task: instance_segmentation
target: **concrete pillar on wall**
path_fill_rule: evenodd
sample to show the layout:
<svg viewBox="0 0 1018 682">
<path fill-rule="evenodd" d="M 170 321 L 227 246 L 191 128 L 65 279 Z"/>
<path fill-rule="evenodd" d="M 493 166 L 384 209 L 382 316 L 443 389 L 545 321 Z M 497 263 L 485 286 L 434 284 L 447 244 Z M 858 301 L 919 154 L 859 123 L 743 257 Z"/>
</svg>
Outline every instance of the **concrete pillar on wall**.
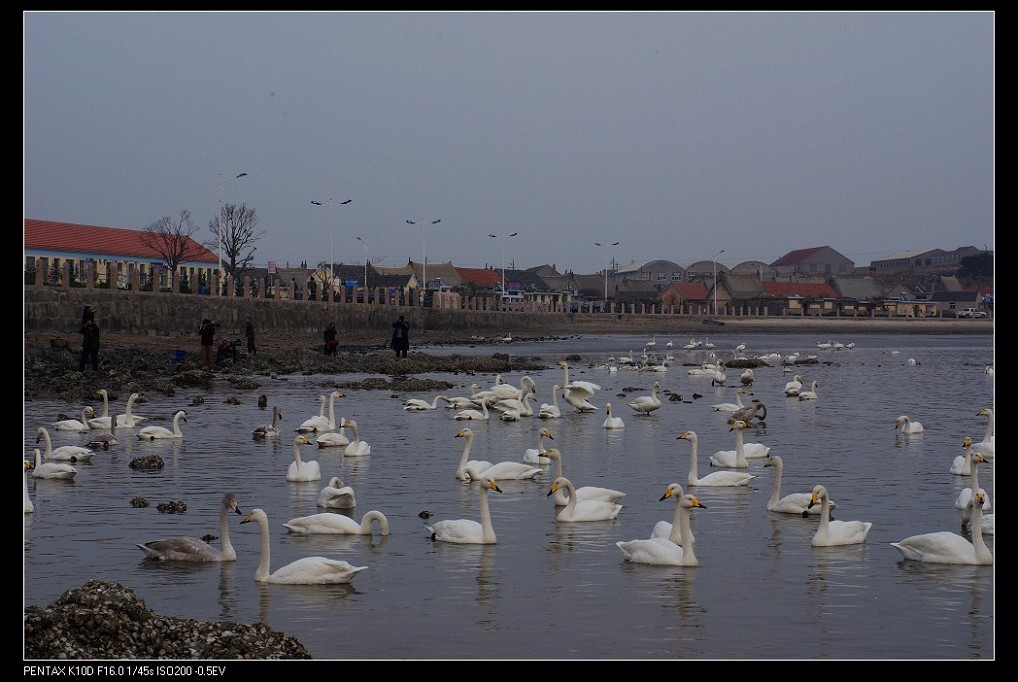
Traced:
<svg viewBox="0 0 1018 682">
<path fill-rule="evenodd" d="M 41 259 L 37 257 L 34 258 L 35 272 L 35 286 L 43 286 L 45 281 L 45 274 L 46 274 L 41 266 Z"/>
<path fill-rule="evenodd" d="M 132 273 L 130 278 L 131 282 L 131 290 L 134 292 L 139 292 L 141 288 L 141 272 L 140 268 L 136 265 Z"/>
<path fill-rule="evenodd" d="M 180 294 L 180 288 L 181 272 L 178 270 L 177 272 L 169 271 L 168 274 L 171 280 L 170 290 L 172 294 Z"/>
<path fill-rule="evenodd" d="M 95 271 L 94 273 L 95 266 L 93 262 L 89 261 L 90 262 L 86 262 L 85 271 L 85 279 L 86 289 L 90 290 L 94 289 L 95 275 Z"/>
<path fill-rule="evenodd" d="M 65 289 L 69 288 L 70 275 L 70 271 L 69 264 L 65 259 L 61 264 L 60 275 L 60 286 Z"/>
<path fill-rule="evenodd" d="M 119 289 L 119 261 L 110 261 L 110 280 L 109 285 L 111 291 Z"/>
</svg>

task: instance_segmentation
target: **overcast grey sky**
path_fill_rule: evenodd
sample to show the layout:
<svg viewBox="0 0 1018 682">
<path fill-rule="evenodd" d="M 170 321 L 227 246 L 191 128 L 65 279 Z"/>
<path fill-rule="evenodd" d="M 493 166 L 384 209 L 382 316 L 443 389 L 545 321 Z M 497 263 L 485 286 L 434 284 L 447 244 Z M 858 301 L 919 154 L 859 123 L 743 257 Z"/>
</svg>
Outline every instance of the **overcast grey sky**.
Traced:
<svg viewBox="0 0 1018 682">
<path fill-rule="evenodd" d="M 252 207 L 258 219 L 257 264 L 335 261 L 395 266 L 422 259 L 468 267 L 556 264 L 560 271 L 597 272 L 613 257 L 621 264 L 664 258 L 684 263 L 713 257 L 730 264 L 749 259 L 771 262 L 793 249 L 828 245 L 861 265 L 898 250 L 994 246 L 994 16 L 991 12 L 889 13 L 173 13 L 26 13 L 24 18 L 24 216 L 31 218 L 136 229 L 189 209 L 204 241 L 217 207 L 216 180 L 246 172 L 249 176 L 223 184 L 223 200 Z M 333 210 L 313 206 L 312 200 L 353 200 Z M 405 223 L 407 219 L 442 222 L 422 229 Z"/>
</svg>

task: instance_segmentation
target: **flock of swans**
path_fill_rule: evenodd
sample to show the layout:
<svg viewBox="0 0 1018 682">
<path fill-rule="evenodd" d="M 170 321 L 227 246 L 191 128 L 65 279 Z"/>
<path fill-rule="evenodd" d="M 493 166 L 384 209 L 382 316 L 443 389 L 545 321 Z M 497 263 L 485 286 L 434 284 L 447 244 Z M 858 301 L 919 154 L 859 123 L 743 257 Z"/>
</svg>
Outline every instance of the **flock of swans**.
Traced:
<svg viewBox="0 0 1018 682">
<path fill-rule="evenodd" d="M 701 477 L 698 470 L 698 436 L 687 429 L 676 438 L 691 443 L 685 483 L 669 483 L 659 500 L 675 503 L 673 521 L 659 521 L 646 538 L 615 542 L 627 563 L 696 567 L 695 540 L 690 524 L 691 510 L 708 508 L 697 497 L 696 488 L 746 487 L 759 476 L 748 471 L 750 459 L 758 459 L 775 472 L 766 508 L 770 512 L 820 518 L 810 545 L 824 547 L 865 543 L 872 522 L 830 518 L 836 506 L 824 485 L 815 485 L 812 490 L 781 494 L 784 460 L 763 443 L 745 443 L 743 432 L 754 418 L 764 421 L 767 411 L 762 402 L 742 403 L 755 378 L 751 370 L 741 375 L 735 403 L 714 403 L 711 409 L 725 414 L 735 449 L 715 451 L 709 458 L 710 472 Z M 450 478 L 478 489 L 478 518 L 442 519 L 426 527 L 432 541 L 459 544 L 495 544 L 498 540 L 492 523 L 489 493 L 503 493 L 498 482 L 540 479 L 550 464 L 556 468 L 545 497 L 553 498 L 558 523 L 612 521 L 619 517 L 625 492 L 605 487 L 577 485 L 564 475 L 563 451 L 545 444 L 555 438 L 547 424 L 537 429 L 537 448 L 527 448 L 519 460 L 488 461 L 470 458 L 476 435 L 470 427 L 458 428 L 454 436 L 464 440 L 458 463 L 450 468 Z M 229 535 L 229 514 L 243 515 L 242 523 L 258 523 L 262 546 L 255 581 L 292 584 L 347 583 L 368 567 L 318 556 L 302 558 L 271 572 L 269 523 L 265 510 L 254 508 L 245 517 L 233 492 L 224 495 L 219 507 L 219 550 L 196 537 L 172 536 L 135 545 L 152 561 L 229 562 L 238 558 Z M 539 386 L 530 376 L 523 376 L 517 384 L 503 383 L 500 375 L 489 389 L 473 383 L 470 396 L 437 395 L 430 399 L 409 398 L 402 403 L 404 411 L 441 413 L 440 405 L 454 412 L 451 421 L 490 420 L 496 413 L 503 421 L 525 421 L 532 417 L 546 424 L 563 416 L 559 398 L 578 415 L 602 410 L 593 401 L 603 388 L 595 382 L 571 379 L 569 363 L 561 359 L 562 380 L 551 387 L 551 401 L 535 409 Z M 965 453 L 955 458 L 948 473 L 972 478 L 954 503 L 962 513 L 962 531 L 971 528 L 971 540 L 950 531 L 917 534 L 892 543 L 904 559 L 931 563 L 990 564 L 994 560 L 982 535 L 994 533 L 989 495 L 979 486 L 978 465 L 993 460 L 993 410 L 985 407 L 977 414 L 988 419 L 986 434 L 977 444 L 964 438 Z M 370 456 L 371 446 L 361 439 L 356 421 L 335 416 L 335 402 L 345 394 L 334 391 L 316 397 L 320 411 L 300 423 L 292 443 L 292 459 L 285 476 L 287 482 L 316 482 L 323 477 L 318 461 L 302 457 L 301 448 L 315 444 L 320 448 L 342 447 L 344 456 Z M 188 421 L 186 410 L 175 411 L 171 428 L 141 424 L 146 419 L 131 412 L 139 393 L 132 393 L 122 414 L 109 415 L 109 393 L 102 389 L 103 414 L 98 416 L 90 405 L 82 408 L 81 419 L 62 419 L 52 424 L 55 430 L 79 432 L 102 431 L 107 438 L 88 441 L 107 448 L 116 442 L 117 429 L 134 430 L 139 441 L 185 438 L 179 423 Z M 89 462 L 96 452 L 88 447 L 66 445 L 54 448 L 48 428 L 38 426 L 36 442 L 44 444 L 24 466 L 24 513 L 35 512 L 28 490 L 28 471 L 36 478 L 74 478 L 76 462 Z M 389 535 L 389 520 L 380 510 L 370 510 L 357 519 L 330 511 L 290 519 L 281 525 L 290 533 L 302 535 L 322 534 Z M 351 510 L 357 507 L 355 490 L 333 476 L 317 495 L 317 507 L 329 510 Z M 627 402 L 635 417 L 649 417 L 662 407 L 660 381 L 652 381 L 649 393 Z M 818 383 L 797 375 L 784 386 L 784 397 L 816 401 Z M 283 429 L 281 408 L 273 407 L 271 423 L 254 428 L 254 440 L 280 438 Z M 725 361 L 718 359 L 688 373 L 712 378 L 712 385 L 724 386 Z M 893 424 L 906 437 L 924 433 L 923 424 L 903 413 Z M 605 429 L 624 429 L 625 423 L 613 413 L 611 402 L 603 402 Z M 816 345 L 825 351 L 852 347 L 833 343 Z M 685 349 L 712 347 L 692 339 Z M 737 356 L 746 349 L 741 343 L 733 350 Z"/>
</svg>

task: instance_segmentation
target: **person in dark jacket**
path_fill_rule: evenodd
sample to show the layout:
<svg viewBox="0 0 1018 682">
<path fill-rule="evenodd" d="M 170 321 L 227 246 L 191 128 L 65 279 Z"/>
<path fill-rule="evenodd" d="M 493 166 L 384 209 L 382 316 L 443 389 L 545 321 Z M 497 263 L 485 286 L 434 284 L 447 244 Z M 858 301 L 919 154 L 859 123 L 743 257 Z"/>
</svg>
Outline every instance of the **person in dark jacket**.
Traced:
<svg viewBox="0 0 1018 682">
<path fill-rule="evenodd" d="M 255 339 L 255 332 L 253 322 L 251 317 L 247 315 L 246 322 L 245 336 L 247 340 L 247 352 L 250 354 L 256 354 Z"/>
<path fill-rule="evenodd" d="M 330 323 L 328 327 L 325 330 L 323 335 L 324 341 L 324 353 L 327 355 L 336 355 L 338 345 L 337 334 L 335 323 Z"/>
<path fill-rule="evenodd" d="M 94 314 L 91 316 L 85 315 L 80 332 L 83 336 L 82 349 L 79 364 L 79 371 L 83 372 L 87 362 L 91 364 L 93 371 L 98 371 L 98 353 L 100 345 L 99 336 L 99 329 L 94 320 Z"/>
<path fill-rule="evenodd" d="M 210 371 L 214 369 L 215 338 L 216 326 L 209 318 L 204 318 L 199 329 L 202 357 L 206 368 Z"/>
<path fill-rule="evenodd" d="M 392 325 L 394 330 L 392 335 L 391 346 L 395 351 L 397 357 L 407 357 L 407 353 L 409 348 L 409 331 L 410 325 L 405 319 L 404 315 L 400 315 L 397 320 Z"/>
</svg>

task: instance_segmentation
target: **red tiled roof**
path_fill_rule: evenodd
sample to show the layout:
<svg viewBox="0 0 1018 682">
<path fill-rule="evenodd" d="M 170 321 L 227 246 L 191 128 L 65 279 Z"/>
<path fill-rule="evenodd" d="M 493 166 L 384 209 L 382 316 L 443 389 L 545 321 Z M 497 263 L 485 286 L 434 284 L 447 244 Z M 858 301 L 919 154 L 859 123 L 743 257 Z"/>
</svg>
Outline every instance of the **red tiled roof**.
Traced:
<svg viewBox="0 0 1018 682">
<path fill-rule="evenodd" d="M 471 268 L 457 267 L 456 270 L 460 276 L 464 283 L 468 283 L 480 287 L 493 288 L 501 283 L 501 275 L 499 271 L 493 269 L 483 268 Z"/>
<path fill-rule="evenodd" d="M 673 283 L 670 288 L 677 290 L 685 301 L 699 301 L 706 300 L 708 293 L 707 288 L 698 282 L 680 282 L 678 283 Z"/>
<path fill-rule="evenodd" d="M 765 281 L 761 283 L 765 291 L 769 296 L 784 298 L 795 296 L 814 298 L 838 298 L 837 292 L 829 284 L 823 283 Z"/>
<path fill-rule="evenodd" d="M 828 247 L 823 246 L 804 249 L 795 250 L 788 253 L 770 264 L 773 268 L 775 266 L 792 265 L 802 262 L 806 258 Z"/>
<path fill-rule="evenodd" d="M 37 251 L 52 251 L 93 254 L 98 257 L 129 258 L 157 261 L 164 259 L 157 251 L 145 245 L 141 239 L 144 231 L 31 219 L 25 218 L 24 223 L 24 246 L 26 250 Z M 190 262 L 218 263 L 217 255 L 206 249 L 193 239 L 189 238 L 200 256 L 188 259 Z"/>
</svg>

